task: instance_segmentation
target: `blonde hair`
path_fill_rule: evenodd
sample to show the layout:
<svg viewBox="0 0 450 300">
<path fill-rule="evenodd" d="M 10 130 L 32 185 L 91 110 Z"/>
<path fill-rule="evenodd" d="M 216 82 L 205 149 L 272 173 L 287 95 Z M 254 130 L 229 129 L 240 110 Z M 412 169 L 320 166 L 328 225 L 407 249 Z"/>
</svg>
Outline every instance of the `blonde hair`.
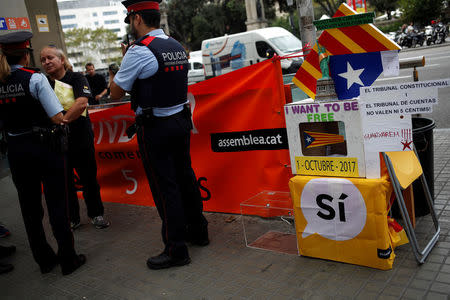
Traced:
<svg viewBox="0 0 450 300">
<path fill-rule="evenodd" d="M 20 60 L 28 53 L 29 53 L 29 50 L 25 49 L 15 49 L 9 50 L 1 49 L 0 56 L 0 80 L 1 82 L 5 82 L 6 78 L 11 74 L 11 70 L 10 65 L 19 63 Z"/>
<path fill-rule="evenodd" d="M 52 49 L 54 50 L 56 55 L 62 60 L 64 60 L 64 68 L 67 72 L 67 70 L 73 71 L 73 67 L 68 60 L 67 57 L 62 49 L 55 47 L 57 46 L 52 46 L 50 45 L 45 47 L 41 50 L 41 54 L 44 49 Z"/>
<path fill-rule="evenodd" d="M 3 82 L 7 79 L 6 78 L 10 75 L 11 70 L 10 66 L 7 61 L 6 56 L 2 53 L 0 53 L 0 81 Z"/>
</svg>

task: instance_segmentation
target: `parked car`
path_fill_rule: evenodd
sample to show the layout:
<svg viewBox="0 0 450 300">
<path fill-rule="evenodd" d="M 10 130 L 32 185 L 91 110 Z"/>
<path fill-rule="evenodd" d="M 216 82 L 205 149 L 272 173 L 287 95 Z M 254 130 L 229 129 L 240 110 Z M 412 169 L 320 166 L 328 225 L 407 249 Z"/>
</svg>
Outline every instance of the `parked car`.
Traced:
<svg viewBox="0 0 450 300">
<path fill-rule="evenodd" d="M 269 27 L 260 29 L 203 40 L 201 49 L 206 78 L 212 77 L 227 73 L 243 67 L 257 63 L 272 57 L 273 55 L 284 56 L 289 54 L 302 55 L 302 44 L 300 40 L 291 33 L 283 28 L 277 27 Z M 304 59 L 300 57 L 281 59 L 281 66 L 284 74 L 295 73 L 299 68 Z"/>
<path fill-rule="evenodd" d="M 189 63 L 188 80 L 188 84 L 192 84 L 201 81 L 205 80 L 205 76 L 204 67 L 202 61 L 201 51 L 194 51 L 189 53 Z"/>
</svg>

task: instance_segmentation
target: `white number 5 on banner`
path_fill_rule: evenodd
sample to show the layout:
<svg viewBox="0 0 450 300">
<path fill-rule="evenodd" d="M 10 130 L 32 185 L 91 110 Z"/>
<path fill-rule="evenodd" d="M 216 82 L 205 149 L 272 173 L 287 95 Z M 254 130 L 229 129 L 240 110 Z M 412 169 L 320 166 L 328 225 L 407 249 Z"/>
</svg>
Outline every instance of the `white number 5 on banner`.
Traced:
<svg viewBox="0 0 450 300">
<path fill-rule="evenodd" d="M 137 189 L 138 185 L 138 183 L 136 179 L 132 177 L 127 176 L 127 173 L 131 173 L 134 171 L 130 170 L 121 170 L 123 175 L 125 179 L 130 181 L 133 182 L 134 186 L 132 190 L 126 190 L 126 193 L 130 195 L 135 193 Z"/>
</svg>

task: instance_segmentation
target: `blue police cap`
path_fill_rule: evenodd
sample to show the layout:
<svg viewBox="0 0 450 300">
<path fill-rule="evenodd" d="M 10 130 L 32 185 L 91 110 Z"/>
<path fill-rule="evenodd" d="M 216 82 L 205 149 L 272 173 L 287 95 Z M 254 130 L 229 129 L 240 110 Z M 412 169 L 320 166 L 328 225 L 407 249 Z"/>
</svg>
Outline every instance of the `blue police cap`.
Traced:
<svg viewBox="0 0 450 300">
<path fill-rule="evenodd" d="M 3 49 L 7 50 L 26 49 L 33 50 L 31 49 L 30 40 L 33 35 L 31 32 L 27 31 L 15 31 L 17 32 L 13 32 L 3 35 L 0 36 L 0 47 Z"/>
</svg>

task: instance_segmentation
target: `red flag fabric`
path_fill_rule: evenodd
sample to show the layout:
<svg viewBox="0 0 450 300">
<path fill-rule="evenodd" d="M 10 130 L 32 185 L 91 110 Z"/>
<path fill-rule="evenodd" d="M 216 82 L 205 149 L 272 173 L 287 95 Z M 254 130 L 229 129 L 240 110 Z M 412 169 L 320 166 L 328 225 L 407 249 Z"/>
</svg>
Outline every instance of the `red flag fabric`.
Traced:
<svg viewBox="0 0 450 300">
<path fill-rule="evenodd" d="M 402 48 L 387 37 L 372 24 L 363 24 L 361 25 L 336 28 L 324 30 L 318 39 L 318 43 L 326 48 L 327 55 L 338 55 L 358 53 L 375 52 L 391 50 L 399 50 Z M 316 93 L 317 80 L 321 78 L 322 74 L 319 61 L 318 47 L 316 43 L 313 48 L 304 59 L 304 61 L 294 77 L 292 81 L 310 97 L 314 100 Z M 356 14 L 357 13 L 346 4 L 342 3 L 333 17 L 342 17 Z"/>
<path fill-rule="evenodd" d="M 265 190 L 276 191 L 289 191 L 288 182 L 291 176 L 289 156 L 283 109 L 285 98 L 280 63 L 275 59 L 269 60 L 214 78 L 189 86 L 188 97 L 190 101 L 194 127 L 191 137 L 191 154 L 193 166 L 200 183 L 203 198 L 211 198 L 204 202 L 205 210 L 218 212 L 239 213 L 241 202 Z M 122 106 L 90 113 L 94 129 L 99 181 L 103 200 L 107 202 L 116 202 L 141 205 L 154 205 L 141 162 L 135 137 L 128 141 L 124 130 L 133 122 L 133 114 L 128 103 Z"/>
</svg>

